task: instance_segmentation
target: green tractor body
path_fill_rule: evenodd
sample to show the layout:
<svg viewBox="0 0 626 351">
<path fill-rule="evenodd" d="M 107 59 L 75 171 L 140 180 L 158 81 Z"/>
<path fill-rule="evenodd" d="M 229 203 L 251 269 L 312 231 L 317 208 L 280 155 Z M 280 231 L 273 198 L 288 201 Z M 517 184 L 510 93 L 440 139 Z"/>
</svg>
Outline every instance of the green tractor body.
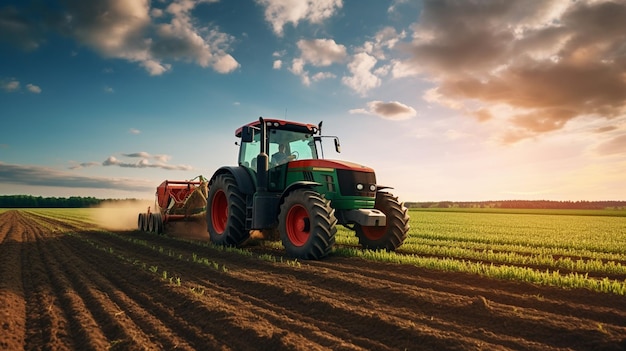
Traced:
<svg viewBox="0 0 626 351">
<path fill-rule="evenodd" d="M 331 251 L 335 241 L 336 225 L 341 224 L 355 231 L 361 245 L 366 248 L 394 250 L 402 244 L 409 229 L 407 210 L 397 199 L 384 190 L 389 188 L 377 184 L 374 169 L 351 162 L 323 159 L 322 138 L 333 138 L 336 151 L 340 151 L 338 137 L 321 136 L 321 125 L 266 119 L 261 119 L 239 128 L 234 135 L 241 139 L 238 166 L 221 168 L 211 177 L 207 202 L 207 226 L 212 241 L 221 245 L 238 246 L 245 242 L 253 230 L 269 233 L 278 232 L 288 254 L 293 257 L 307 259 L 320 259 Z"/>
</svg>

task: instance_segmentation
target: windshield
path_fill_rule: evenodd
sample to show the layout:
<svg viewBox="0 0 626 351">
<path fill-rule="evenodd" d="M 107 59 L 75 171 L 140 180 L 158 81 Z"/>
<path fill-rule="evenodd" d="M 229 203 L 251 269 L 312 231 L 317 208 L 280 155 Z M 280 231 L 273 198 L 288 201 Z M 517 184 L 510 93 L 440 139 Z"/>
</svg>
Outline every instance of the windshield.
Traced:
<svg viewBox="0 0 626 351">
<path fill-rule="evenodd" d="M 268 153 L 270 160 L 269 168 L 274 167 L 293 160 L 317 159 L 318 155 L 313 135 L 297 132 L 274 129 L 268 129 Z M 257 157 L 260 151 L 260 133 L 255 133 L 253 142 L 243 142 L 240 151 L 239 160 L 239 164 L 252 169 L 256 171 L 256 163 Z"/>
<path fill-rule="evenodd" d="M 270 155 L 270 168 L 287 162 L 295 160 L 314 159 L 318 159 L 317 151 L 313 136 L 312 134 L 307 134 L 296 132 L 273 129 L 268 131 L 269 139 L 269 144 L 268 155 Z"/>
</svg>

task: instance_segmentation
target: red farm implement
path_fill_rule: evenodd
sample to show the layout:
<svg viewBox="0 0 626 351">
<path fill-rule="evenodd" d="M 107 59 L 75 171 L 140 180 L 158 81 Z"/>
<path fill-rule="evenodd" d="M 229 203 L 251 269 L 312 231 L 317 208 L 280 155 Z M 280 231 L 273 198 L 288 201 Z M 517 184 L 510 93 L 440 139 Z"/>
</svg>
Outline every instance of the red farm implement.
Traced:
<svg viewBox="0 0 626 351">
<path fill-rule="evenodd" d="M 166 223 L 177 221 L 204 220 L 204 213 L 206 210 L 207 187 L 208 181 L 201 175 L 191 180 L 187 181 L 165 180 L 157 187 L 154 208 L 148 207 L 147 212 L 138 214 L 138 229 L 142 231 L 153 232 L 161 234 Z"/>
</svg>

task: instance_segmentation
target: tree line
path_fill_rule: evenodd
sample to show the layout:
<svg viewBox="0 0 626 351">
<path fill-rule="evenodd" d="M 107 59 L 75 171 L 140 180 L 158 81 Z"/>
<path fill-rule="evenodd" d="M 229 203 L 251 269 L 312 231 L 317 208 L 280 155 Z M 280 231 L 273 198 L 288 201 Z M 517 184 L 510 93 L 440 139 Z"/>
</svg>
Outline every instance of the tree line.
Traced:
<svg viewBox="0 0 626 351">
<path fill-rule="evenodd" d="M 92 207 L 98 205 L 105 200 L 92 197 L 83 197 L 73 196 L 68 198 L 58 197 L 48 197 L 25 195 L 2 195 L 0 198 L 0 208 L 83 208 Z"/>
<path fill-rule="evenodd" d="M 406 202 L 405 205 L 410 208 L 499 208 L 522 209 L 591 209 L 595 210 L 606 209 L 626 209 L 626 201 L 563 201 L 541 200 L 503 200 L 499 201 L 460 202 L 447 201 L 433 202 Z"/>
</svg>

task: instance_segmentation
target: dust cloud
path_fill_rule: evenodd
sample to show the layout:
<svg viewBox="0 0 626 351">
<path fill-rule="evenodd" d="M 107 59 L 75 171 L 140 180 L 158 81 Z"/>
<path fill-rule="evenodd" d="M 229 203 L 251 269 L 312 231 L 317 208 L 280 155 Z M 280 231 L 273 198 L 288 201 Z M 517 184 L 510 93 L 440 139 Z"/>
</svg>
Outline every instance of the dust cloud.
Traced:
<svg viewBox="0 0 626 351">
<path fill-rule="evenodd" d="M 148 207 L 154 208 L 154 201 L 148 200 L 115 200 L 113 201 L 105 201 L 95 208 L 92 214 L 92 219 L 100 226 L 106 229 L 113 230 L 133 230 L 137 229 L 137 224 L 138 214 L 147 212 Z"/>
<path fill-rule="evenodd" d="M 209 234 L 207 230 L 207 223 L 205 217 L 205 212 L 190 216 L 184 220 L 168 222 L 165 226 L 165 233 L 172 236 L 177 237 L 194 240 L 206 241 L 210 240 Z"/>
</svg>

